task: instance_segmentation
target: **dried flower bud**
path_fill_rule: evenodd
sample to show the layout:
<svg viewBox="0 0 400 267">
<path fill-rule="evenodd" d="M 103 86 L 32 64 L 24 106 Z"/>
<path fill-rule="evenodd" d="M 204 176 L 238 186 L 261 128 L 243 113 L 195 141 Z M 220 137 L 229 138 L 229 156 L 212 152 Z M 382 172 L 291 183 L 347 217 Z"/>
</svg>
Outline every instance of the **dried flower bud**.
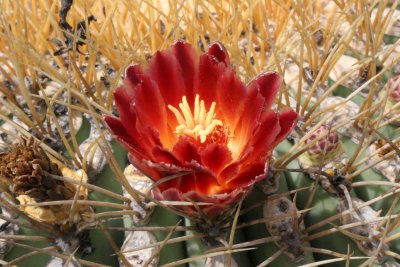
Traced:
<svg viewBox="0 0 400 267">
<path fill-rule="evenodd" d="M 61 176 L 61 172 L 56 164 L 52 163 L 40 146 L 32 139 L 22 139 L 20 143 L 13 146 L 13 147 L 10 153 L 0 153 L 0 176 L 8 180 L 9 183 L 12 184 L 12 191 L 17 195 L 26 195 L 38 202 L 57 200 L 63 200 L 70 199 L 74 196 L 74 192 L 64 184 L 64 182 L 52 178 L 47 174 L 51 174 Z"/>
</svg>

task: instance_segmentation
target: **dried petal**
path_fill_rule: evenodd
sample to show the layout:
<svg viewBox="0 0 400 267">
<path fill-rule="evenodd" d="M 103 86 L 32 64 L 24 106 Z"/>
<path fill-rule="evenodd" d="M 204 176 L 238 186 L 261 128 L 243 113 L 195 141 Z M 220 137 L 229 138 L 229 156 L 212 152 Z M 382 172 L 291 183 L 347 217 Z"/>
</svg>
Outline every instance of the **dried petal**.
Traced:
<svg viewBox="0 0 400 267">
<path fill-rule="evenodd" d="M 13 186 L 12 192 L 18 195 L 27 195 L 39 202 L 46 201 L 71 199 L 75 193 L 68 188 L 67 188 L 64 182 L 49 177 L 49 174 L 61 176 L 62 175 L 57 165 L 51 162 L 45 153 L 33 139 L 22 139 L 21 142 L 13 147 L 11 152 L 0 154 L 0 175 L 8 180 Z"/>
</svg>

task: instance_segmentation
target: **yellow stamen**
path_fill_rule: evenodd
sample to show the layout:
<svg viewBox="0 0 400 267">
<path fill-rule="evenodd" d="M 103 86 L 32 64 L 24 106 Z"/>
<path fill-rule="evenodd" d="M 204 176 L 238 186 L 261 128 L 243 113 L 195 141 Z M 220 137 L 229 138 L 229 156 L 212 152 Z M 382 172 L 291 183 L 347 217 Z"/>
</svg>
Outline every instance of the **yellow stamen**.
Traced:
<svg viewBox="0 0 400 267">
<path fill-rule="evenodd" d="M 185 96 L 182 97 L 182 101 L 179 105 L 180 110 L 168 104 L 168 107 L 175 116 L 179 124 L 175 129 L 175 133 L 179 135 L 186 135 L 200 140 L 203 144 L 206 140 L 208 135 L 212 133 L 217 126 L 223 126 L 222 121 L 215 119 L 215 115 L 216 103 L 212 102 L 210 109 L 207 113 L 204 101 L 200 99 L 199 95 L 196 95 L 195 99 L 194 108 L 193 114 Z"/>
<path fill-rule="evenodd" d="M 185 121 L 181 114 L 180 114 L 179 110 L 178 110 L 174 107 L 172 105 L 168 105 L 168 107 L 174 114 L 177 119 L 178 123 L 183 124 L 185 123 Z"/>
<path fill-rule="evenodd" d="M 205 104 L 203 100 L 201 100 L 200 107 L 200 112 L 198 122 L 203 125 L 205 123 L 204 119 L 205 121 L 205 117 L 207 113 L 206 111 Z"/>
<path fill-rule="evenodd" d="M 181 109 L 187 125 L 190 127 L 194 127 L 193 115 L 192 114 L 186 98 L 187 97 L 183 96 L 182 101 L 183 102 L 179 104 L 180 109 Z"/>
<path fill-rule="evenodd" d="M 195 121 L 198 121 L 199 120 L 200 106 L 200 102 L 199 95 L 196 95 L 195 99 L 194 116 Z"/>
<path fill-rule="evenodd" d="M 213 102 L 210 108 L 210 110 L 207 116 L 205 124 L 208 125 L 212 122 L 214 115 L 215 108 L 216 104 L 217 103 Z"/>
</svg>

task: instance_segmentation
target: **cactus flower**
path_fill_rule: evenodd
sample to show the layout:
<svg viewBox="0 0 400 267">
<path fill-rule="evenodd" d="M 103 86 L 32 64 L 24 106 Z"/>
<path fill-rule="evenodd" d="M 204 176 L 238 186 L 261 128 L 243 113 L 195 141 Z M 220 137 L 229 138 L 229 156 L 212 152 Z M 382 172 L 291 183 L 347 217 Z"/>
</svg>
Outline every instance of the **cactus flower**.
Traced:
<svg viewBox="0 0 400 267">
<path fill-rule="evenodd" d="M 269 72 L 258 75 L 247 86 L 242 83 L 230 65 L 229 56 L 223 45 L 216 43 L 212 44 L 206 53 L 199 55 L 190 44 L 178 41 L 168 49 L 156 52 L 147 65 L 132 65 L 126 69 L 124 83 L 114 92 L 115 102 L 119 112 L 119 118 L 112 116 L 105 116 L 106 124 L 117 140 L 128 150 L 131 163 L 138 169 L 153 180 L 159 182 L 152 193 L 159 200 L 198 202 L 212 203 L 210 205 L 174 207 L 192 219 L 200 219 L 204 214 L 208 219 L 213 220 L 237 204 L 240 199 L 245 196 L 255 182 L 265 178 L 272 152 L 276 145 L 295 127 L 298 115 L 288 107 L 279 111 L 270 110 L 278 92 L 281 79 L 277 73 Z"/>
</svg>

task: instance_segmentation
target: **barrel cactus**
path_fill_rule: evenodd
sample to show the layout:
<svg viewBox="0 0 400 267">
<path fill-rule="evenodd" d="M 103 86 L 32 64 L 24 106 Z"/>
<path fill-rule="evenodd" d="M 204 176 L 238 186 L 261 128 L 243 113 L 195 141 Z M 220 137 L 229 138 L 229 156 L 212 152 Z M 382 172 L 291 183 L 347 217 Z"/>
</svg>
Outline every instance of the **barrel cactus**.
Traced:
<svg viewBox="0 0 400 267">
<path fill-rule="evenodd" d="M 1 1 L 0 104 L 0 262 L 2 266 L 367 266 L 400 266 L 400 138 L 399 124 L 400 56 L 400 4 L 396 1 L 172 1 L 114 1 L 110 0 L 14 1 Z"/>
</svg>

